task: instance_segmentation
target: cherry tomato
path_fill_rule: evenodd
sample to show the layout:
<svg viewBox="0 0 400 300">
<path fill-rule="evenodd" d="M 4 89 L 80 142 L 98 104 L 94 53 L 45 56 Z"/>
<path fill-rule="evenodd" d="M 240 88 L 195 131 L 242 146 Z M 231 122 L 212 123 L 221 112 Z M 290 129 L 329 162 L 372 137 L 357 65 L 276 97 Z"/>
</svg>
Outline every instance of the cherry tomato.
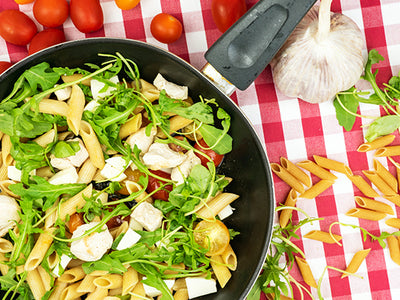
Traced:
<svg viewBox="0 0 400 300">
<path fill-rule="evenodd" d="M 194 145 L 194 149 L 195 148 L 209 156 L 216 166 L 218 166 L 221 162 L 224 156 L 215 152 L 214 150 L 210 149 L 203 139 L 201 139 Z M 209 162 L 209 160 L 201 154 L 195 153 L 200 159 L 203 166 L 207 167 L 207 162 Z"/>
<path fill-rule="evenodd" d="M 129 10 L 135 7 L 139 4 L 140 0 L 115 0 L 116 5 L 121 9 L 124 10 Z"/>
<path fill-rule="evenodd" d="M 25 14 L 17 10 L 5 10 L 0 13 L 0 36 L 5 40 L 10 43 L 17 45 L 27 45 L 31 41 L 33 37 L 37 32 L 37 28 L 34 22 Z"/>
<path fill-rule="evenodd" d="M 18 4 L 26 4 L 34 2 L 36 0 L 13 0 Z"/>
<path fill-rule="evenodd" d="M 83 213 L 75 213 L 71 215 L 67 225 L 69 232 L 72 233 L 76 230 L 79 226 L 84 224 L 83 217 Z"/>
<path fill-rule="evenodd" d="M 210 250 L 205 254 L 209 256 L 222 254 L 228 246 L 230 241 L 230 236 L 229 231 L 225 224 L 219 220 L 207 221 L 209 220 L 203 220 L 196 225 L 194 232 L 194 238 L 197 243 L 204 248 Z"/>
<path fill-rule="evenodd" d="M 12 66 L 12 63 L 4 61 L 0 61 L 0 74 L 7 70 L 8 68 Z"/>
<path fill-rule="evenodd" d="M 78 30 L 84 33 L 87 33 L 99 30 L 103 25 L 104 20 L 102 8 L 100 4 L 99 0 L 70 0 L 70 16 L 73 23 Z"/>
<path fill-rule="evenodd" d="M 151 32 L 155 39 L 163 43 L 170 43 L 174 42 L 179 39 L 182 33 L 182 26 L 181 22 L 171 15 L 164 13 L 160 13 L 153 18 L 151 22 L 150 28 Z"/>
<path fill-rule="evenodd" d="M 247 9 L 245 0 L 212 0 L 211 5 L 211 10 L 213 19 L 218 29 L 222 32 L 224 32 L 233 24 L 245 13 Z"/>
<path fill-rule="evenodd" d="M 33 38 L 29 46 L 28 54 L 30 55 L 38 51 L 46 48 L 66 41 L 65 37 L 64 32 L 58 29 L 52 28 L 48 28 L 36 34 Z"/>
<path fill-rule="evenodd" d="M 162 200 L 167 201 L 169 196 L 169 192 L 172 190 L 173 186 L 171 185 L 167 185 L 163 187 L 163 188 L 152 195 L 153 198 Z M 148 185 L 146 191 L 149 193 L 153 192 L 153 191 L 158 189 L 162 184 L 166 183 L 156 178 L 149 176 L 149 180 Z M 150 171 L 154 174 L 160 177 L 168 179 L 171 179 L 170 174 L 167 173 L 160 170 L 155 170 L 157 171 Z"/>
<path fill-rule="evenodd" d="M 33 13 L 35 18 L 38 22 L 44 26 L 51 27 L 56 27 L 62 25 L 68 17 L 69 13 L 69 6 L 67 0 L 36 0 L 33 6 Z"/>
</svg>

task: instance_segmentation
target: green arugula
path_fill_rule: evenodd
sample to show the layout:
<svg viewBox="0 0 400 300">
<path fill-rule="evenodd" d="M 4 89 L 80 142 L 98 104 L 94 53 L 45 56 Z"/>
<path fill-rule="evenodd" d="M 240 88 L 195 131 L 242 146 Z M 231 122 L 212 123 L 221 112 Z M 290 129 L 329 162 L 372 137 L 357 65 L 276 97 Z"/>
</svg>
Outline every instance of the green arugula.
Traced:
<svg viewBox="0 0 400 300">
<path fill-rule="evenodd" d="M 55 145 L 51 152 L 52 153 L 58 158 L 64 158 L 75 155 L 80 149 L 79 142 L 77 141 L 67 141 L 69 142 L 63 141 L 58 141 Z"/>
</svg>

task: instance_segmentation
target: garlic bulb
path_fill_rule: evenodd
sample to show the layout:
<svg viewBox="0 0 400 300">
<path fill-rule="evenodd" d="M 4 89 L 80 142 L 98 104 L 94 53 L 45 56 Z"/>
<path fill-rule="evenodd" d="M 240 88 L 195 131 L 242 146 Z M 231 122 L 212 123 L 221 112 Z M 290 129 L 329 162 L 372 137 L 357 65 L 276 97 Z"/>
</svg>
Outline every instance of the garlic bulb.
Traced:
<svg viewBox="0 0 400 300">
<path fill-rule="evenodd" d="M 338 13 L 330 13 L 331 0 L 321 0 L 320 6 L 314 6 L 301 21 L 271 62 L 272 71 L 275 84 L 282 93 L 290 97 L 296 97 L 311 103 L 318 103 L 330 100 L 335 97 L 335 93 L 349 89 L 358 81 L 363 71 L 364 63 L 362 52 L 364 45 L 363 37 L 359 28 L 350 18 Z"/>
</svg>

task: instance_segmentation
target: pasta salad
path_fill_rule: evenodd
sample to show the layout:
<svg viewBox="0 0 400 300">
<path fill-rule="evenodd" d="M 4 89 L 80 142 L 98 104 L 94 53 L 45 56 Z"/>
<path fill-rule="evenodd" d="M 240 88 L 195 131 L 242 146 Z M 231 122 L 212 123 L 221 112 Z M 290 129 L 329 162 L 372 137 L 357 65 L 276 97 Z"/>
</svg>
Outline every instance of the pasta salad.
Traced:
<svg viewBox="0 0 400 300">
<path fill-rule="evenodd" d="M 118 53 L 102 55 L 106 62 L 101 65 L 87 64 L 85 68 L 50 67 L 45 61 L 25 71 L 16 82 L 10 94 L 0 102 L 1 163 L 0 168 L 0 283 L 6 297 L 22 299 L 151 299 L 190 299 L 217 291 L 217 282 L 221 288 L 226 285 L 237 265 L 235 253 L 231 246 L 231 240 L 237 233 L 222 222 L 234 212 L 231 204 L 239 195 L 223 191 L 232 179 L 216 173 L 217 168 L 226 153 L 231 151 L 233 139 L 229 136 L 230 116 L 214 101 L 201 98 L 195 102 L 188 94 L 188 88 L 168 81 L 159 73 L 151 84 L 141 78 L 136 64 Z"/>
</svg>

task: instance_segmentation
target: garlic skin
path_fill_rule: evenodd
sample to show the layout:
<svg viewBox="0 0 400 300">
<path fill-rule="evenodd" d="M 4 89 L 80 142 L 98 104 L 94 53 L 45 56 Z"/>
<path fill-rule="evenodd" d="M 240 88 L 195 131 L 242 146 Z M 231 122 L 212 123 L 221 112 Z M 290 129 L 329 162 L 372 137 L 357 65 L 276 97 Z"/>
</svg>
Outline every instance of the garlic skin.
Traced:
<svg viewBox="0 0 400 300">
<path fill-rule="evenodd" d="M 276 87 L 286 96 L 299 98 L 309 103 L 320 103 L 333 99 L 338 92 L 349 89 L 359 80 L 364 68 L 364 59 L 362 53 L 365 44 L 362 33 L 354 21 L 342 14 L 330 12 L 331 0 L 322 0 L 320 6 L 314 6 L 297 26 L 288 39 L 271 62 L 273 76 Z"/>
</svg>

